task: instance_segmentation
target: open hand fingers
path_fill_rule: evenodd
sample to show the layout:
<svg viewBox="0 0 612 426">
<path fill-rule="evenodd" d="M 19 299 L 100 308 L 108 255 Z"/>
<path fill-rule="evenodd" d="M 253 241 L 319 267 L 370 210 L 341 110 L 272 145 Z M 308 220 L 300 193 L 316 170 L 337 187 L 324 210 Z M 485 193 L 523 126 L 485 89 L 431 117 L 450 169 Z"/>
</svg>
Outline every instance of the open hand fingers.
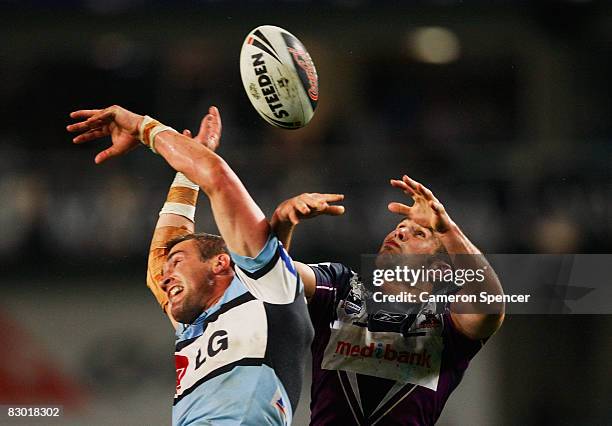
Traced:
<svg viewBox="0 0 612 426">
<path fill-rule="evenodd" d="M 66 129 L 70 132 L 74 133 L 91 131 L 92 130 L 99 129 L 112 121 L 114 114 L 113 110 L 108 109 L 104 110 L 90 110 L 78 111 L 71 113 L 71 116 L 75 115 L 75 118 L 87 118 L 86 120 L 66 126 Z M 97 111 L 90 116 L 89 113 L 94 111 Z"/>
<path fill-rule="evenodd" d="M 438 201 L 434 195 L 433 195 L 432 191 L 423 185 L 413 180 L 412 181 L 416 184 L 417 192 L 418 192 L 428 201 Z M 409 179 L 411 179 L 406 176 L 404 177 Z"/>
<path fill-rule="evenodd" d="M 437 201 L 436 197 L 433 194 L 429 189 L 423 186 L 422 187 L 422 191 L 424 196 L 426 200 L 431 201 Z"/>
<path fill-rule="evenodd" d="M 309 207 L 317 212 L 322 213 L 327 213 L 327 209 L 331 206 L 328 203 L 338 202 L 344 199 L 344 194 L 327 194 L 314 193 L 310 194 L 302 194 L 303 199 Z"/>
<path fill-rule="evenodd" d="M 448 231 L 452 225 L 452 221 L 449 216 L 444 207 L 440 202 L 436 201 L 430 201 L 429 206 L 433 210 L 435 215 L 436 215 L 435 230 L 442 233 Z"/>
<path fill-rule="evenodd" d="M 344 214 L 345 210 L 344 206 L 336 205 L 332 205 L 328 204 L 341 201 L 345 198 L 343 194 L 317 194 L 320 198 L 322 202 L 320 205 L 320 209 L 321 213 L 329 215 L 336 216 Z"/>
<path fill-rule="evenodd" d="M 430 201 L 429 205 L 436 215 L 440 220 L 446 223 L 450 222 L 450 218 L 448 214 L 445 209 L 444 205 L 440 203 L 440 202 L 436 200 L 437 201 Z"/>
<path fill-rule="evenodd" d="M 71 124 L 66 126 L 67 131 L 74 133 L 81 132 L 85 132 L 92 129 L 92 127 L 88 121 L 82 121 L 82 122 Z"/>
<path fill-rule="evenodd" d="M 111 158 L 112 157 L 119 155 L 119 153 L 114 146 L 112 146 L 107 149 L 97 154 L 94 160 L 96 164 L 99 164 Z"/>
<path fill-rule="evenodd" d="M 410 217 L 411 209 L 410 207 L 404 204 L 396 202 L 392 202 L 388 204 L 388 209 L 393 213 L 408 217 Z"/>
<path fill-rule="evenodd" d="M 211 130 L 213 130 L 217 136 L 218 137 L 220 137 L 222 130 L 222 123 L 220 114 L 218 108 L 215 106 L 211 106 L 209 109 L 209 113 L 212 118 L 211 119 Z"/>
<path fill-rule="evenodd" d="M 208 132 L 207 143 L 210 149 L 216 150 L 220 143 L 222 128 L 221 118 L 218 109 L 214 105 L 209 108 Z"/>
<path fill-rule="evenodd" d="M 434 201 L 430 201 L 429 203 L 429 207 L 439 216 L 445 213 L 445 210 L 442 204 L 438 202 Z"/>
<path fill-rule="evenodd" d="M 324 193 L 326 194 L 318 194 L 327 202 L 335 202 L 342 201 L 344 198 L 344 194 L 330 194 Z"/>
<path fill-rule="evenodd" d="M 416 194 L 420 195 L 424 197 L 425 195 L 423 191 L 425 188 L 418 182 L 412 179 L 406 175 L 402 176 L 402 180 L 410 189 L 415 194 Z"/>
<path fill-rule="evenodd" d="M 70 117 L 74 119 L 85 119 L 85 120 L 98 113 L 103 110 L 97 109 L 89 109 L 87 110 L 82 110 L 74 111 L 69 114 Z"/>
<path fill-rule="evenodd" d="M 105 129 L 92 129 L 73 138 L 73 143 L 78 144 L 86 142 L 107 136 L 108 136 L 108 131 Z"/>
<path fill-rule="evenodd" d="M 402 180 L 404 182 L 408 185 L 415 190 L 416 190 L 419 184 L 419 183 L 414 180 L 406 175 L 403 175 Z"/>
<path fill-rule="evenodd" d="M 428 188 L 404 174 L 402 181 L 408 185 L 414 192 L 424 197 L 428 201 L 432 201 L 438 202 L 437 198 L 433 194 Z"/>
<path fill-rule="evenodd" d="M 331 205 L 326 208 L 323 213 L 329 215 L 334 216 L 338 216 L 344 214 L 345 210 L 344 206 L 335 205 Z"/>
<path fill-rule="evenodd" d="M 197 136 L 198 140 L 200 138 L 205 139 L 208 135 L 209 128 L 211 119 L 211 115 L 207 114 L 201 121 L 198 135 Z M 201 141 L 205 143 L 205 140 Z"/>
<path fill-rule="evenodd" d="M 392 186 L 401 190 L 406 194 L 412 197 L 414 197 L 415 193 L 414 189 L 411 187 L 405 182 L 403 180 L 391 179 L 390 182 Z"/>
<path fill-rule="evenodd" d="M 308 194 L 302 194 L 306 199 L 313 203 L 334 202 L 340 201 L 344 199 L 344 194 L 318 193 L 310 193 Z"/>
<path fill-rule="evenodd" d="M 298 199 L 297 199 L 295 203 L 295 206 L 296 208 L 301 214 L 306 215 L 310 214 L 311 210 L 307 204 L 307 203 L 302 200 Z"/>
<path fill-rule="evenodd" d="M 213 106 L 211 106 L 208 113 L 201 122 L 199 134 L 196 138 L 214 152 L 219 145 L 221 136 L 222 127 L 220 114 L 217 108 Z"/>
<path fill-rule="evenodd" d="M 106 108 L 108 109 L 103 110 L 87 119 L 85 123 L 91 127 L 89 128 L 95 128 L 100 127 L 109 123 L 113 120 L 115 115 L 115 111 L 111 108 Z"/>
<path fill-rule="evenodd" d="M 300 198 L 309 208 L 314 214 L 323 212 L 328 205 L 324 198 L 319 194 L 313 193 L 315 194 L 303 194 Z"/>
<path fill-rule="evenodd" d="M 300 220 L 295 210 L 291 210 L 288 215 L 290 222 L 294 225 L 295 225 L 299 224 Z"/>
</svg>

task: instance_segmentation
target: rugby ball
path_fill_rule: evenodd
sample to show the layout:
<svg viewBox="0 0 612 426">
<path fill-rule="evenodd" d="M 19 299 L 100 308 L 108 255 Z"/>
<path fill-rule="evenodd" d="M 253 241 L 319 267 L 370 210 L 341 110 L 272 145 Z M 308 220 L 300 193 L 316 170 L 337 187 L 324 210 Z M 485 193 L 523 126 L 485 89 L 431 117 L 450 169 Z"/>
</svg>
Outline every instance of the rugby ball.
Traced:
<svg viewBox="0 0 612 426">
<path fill-rule="evenodd" d="M 317 74 L 313 61 L 303 45 L 297 38 L 284 29 L 274 26 L 265 25 L 256 28 L 248 34 L 242 46 L 240 57 L 240 69 L 242 81 L 247 95 L 256 111 L 270 124 L 284 129 L 297 129 L 306 125 L 312 118 L 317 105 L 319 95 Z"/>
</svg>

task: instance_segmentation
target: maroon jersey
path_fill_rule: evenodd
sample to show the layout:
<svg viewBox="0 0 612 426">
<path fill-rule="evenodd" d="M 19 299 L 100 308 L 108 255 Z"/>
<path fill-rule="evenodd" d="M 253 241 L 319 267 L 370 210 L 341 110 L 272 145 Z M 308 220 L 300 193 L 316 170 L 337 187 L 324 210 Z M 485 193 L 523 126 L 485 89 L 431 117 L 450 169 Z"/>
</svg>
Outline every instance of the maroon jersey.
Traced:
<svg viewBox="0 0 612 426">
<path fill-rule="evenodd" d="M 311 425 L 427 425 L 436 423 L 449 396 L 459 383 L 472 358 L 485 342 L 466 338 L 453 326 L 448 308 L 427 304 L 415 315 L 372 308 L 366 301 L 365 290 L 357 275 L 345 266 L 337 263 L 311 265 L 316 275 L 316 291 L 309 304 L 309 311 L 315 330 L 315 337 L 312 345 L 313 373 L 311 396 Z M 375 312 L 367 312 L 369 308 Z"/>
</svg>

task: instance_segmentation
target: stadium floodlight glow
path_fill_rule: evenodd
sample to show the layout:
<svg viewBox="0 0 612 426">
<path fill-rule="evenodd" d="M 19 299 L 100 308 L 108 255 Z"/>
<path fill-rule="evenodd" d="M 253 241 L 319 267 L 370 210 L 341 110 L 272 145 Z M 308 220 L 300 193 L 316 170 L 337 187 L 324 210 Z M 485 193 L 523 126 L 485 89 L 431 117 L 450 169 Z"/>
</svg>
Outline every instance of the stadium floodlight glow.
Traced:
<svg viewBox="0 0 612 426">
<path fill-rule="evenodd" d="M 436 64 L 445 64 L 450 63 L 458 59 L 460 55 L 460 43 L 458 38 L 455 33 L 446 28 L 440 27 L 423 27 L 413 30 L 408 37 L 408 44 L 411 54 L 418 60 L 422 62 Z"/>
</svg>

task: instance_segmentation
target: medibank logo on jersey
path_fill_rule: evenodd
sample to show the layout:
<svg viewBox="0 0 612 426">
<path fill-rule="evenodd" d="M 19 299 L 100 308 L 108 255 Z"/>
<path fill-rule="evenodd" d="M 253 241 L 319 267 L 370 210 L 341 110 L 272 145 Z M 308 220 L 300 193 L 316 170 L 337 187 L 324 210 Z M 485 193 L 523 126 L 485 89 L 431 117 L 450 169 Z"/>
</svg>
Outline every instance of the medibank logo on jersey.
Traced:
<svg viewBox="0 0 612 426">
<path fill-rule="evenodd" d="M 431 354 L 427 353 L 426 349 L 419 353 L 417 352 L 399 351 L 393 348 L 392 344 L 387 344 L 383 347 L 382 343 L 371 343 L 367 346 L 353 345 L 349 342 L 339 341 L 336 348 L 335 353 L 341 355 L 348 357 L 354 357 L 375 358 L 383 360 L 431 368 Z"/>
</svg>

